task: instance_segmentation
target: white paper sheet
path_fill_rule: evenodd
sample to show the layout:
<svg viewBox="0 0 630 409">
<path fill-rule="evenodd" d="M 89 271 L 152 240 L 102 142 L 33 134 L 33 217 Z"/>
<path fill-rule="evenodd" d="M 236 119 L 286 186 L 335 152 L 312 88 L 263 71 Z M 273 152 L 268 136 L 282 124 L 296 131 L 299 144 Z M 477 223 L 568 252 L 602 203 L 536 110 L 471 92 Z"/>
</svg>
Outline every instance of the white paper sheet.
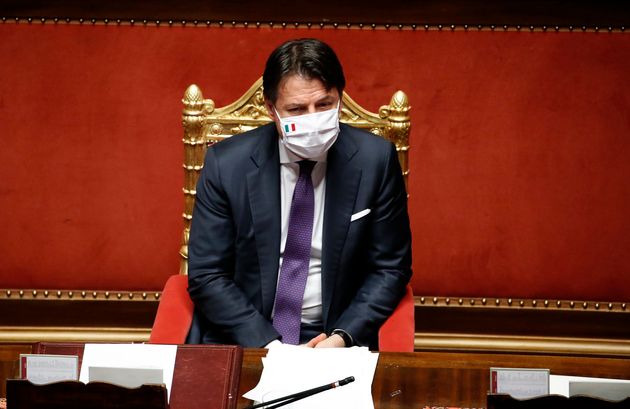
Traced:
<svg viewBox="0 0 630 409">
<path fill-rule="evenodd" d="M 163 370 L 164 378 L 164 383 L 167 389 L 168 398 L 170 401 L 170 395 L 177 349 L 176 345 L 129 344 L 128 344 L 86 344 L 84 351 L 79 380 L 85 383 L 89 381 L 89 366 L 120 368 L 159 368 Z"/>
<path fill-rule="evenodd" d="M 304 409 L 320 409 L 324 407 L 343 407 L 349 409 L 369 409 L 374 407 L 371 392 L 372 382 L 378 359 L 378 353 L 372 353 L 366 348 L 355 347 L 349 348 L 329 348 L 315 349 L 282 344 L 269 350 L 266 358 L 263 358 L 263 372 L 257 387 L 243 395 L 245 398 L 260 402 L 266 401 L 338 381 L 353 375 L 355 381 L 349 384 L 317 394 L 286 406 L 287 409 L 295 408 Z"/>
<path fill-rule="evenodd" d="M 606 381 L 604 382 L 623 383 L 630 383 L 630 380 L 624 380 L 605 378 L 581 377 L 574 376 L 554 375 L 550 375 L 550 394 L 556 394 L 564 396 L 569 397 L 569 382 L 599 382 Z"/>
</svg>

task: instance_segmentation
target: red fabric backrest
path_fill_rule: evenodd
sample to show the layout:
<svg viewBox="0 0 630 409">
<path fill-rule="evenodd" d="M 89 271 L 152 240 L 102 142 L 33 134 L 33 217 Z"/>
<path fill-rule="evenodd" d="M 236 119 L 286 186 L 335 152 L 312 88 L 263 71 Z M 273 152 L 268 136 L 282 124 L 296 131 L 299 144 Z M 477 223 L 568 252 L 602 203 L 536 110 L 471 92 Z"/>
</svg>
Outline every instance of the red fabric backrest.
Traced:
<svg viewBox="0 0 630 409">
<path fill-rule="evenodd" d="M 184 275 L 173 275 L 167 281 L 162 294 L 151 333 L 149 342 L 159 344 L 184 344 L 191 324 L 194 308 L 193 302 L 190 298 L 187 290 L 188 284 L 188 277 Z"/>
</svg>

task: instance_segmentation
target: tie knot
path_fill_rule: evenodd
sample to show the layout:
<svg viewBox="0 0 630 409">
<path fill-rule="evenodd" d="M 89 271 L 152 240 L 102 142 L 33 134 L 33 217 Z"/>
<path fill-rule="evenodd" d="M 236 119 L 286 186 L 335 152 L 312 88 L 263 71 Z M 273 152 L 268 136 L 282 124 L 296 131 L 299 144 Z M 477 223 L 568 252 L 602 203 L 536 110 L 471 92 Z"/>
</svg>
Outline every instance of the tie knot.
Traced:
<svg viewBox="0 0 630 409">
<path fill-rule="evenodd" d="M 298 163 L 300 167 L 300 175 L 305 175 L 310 176 L 311 173 L 316 163 L 315 161 L 305 160 L 303 160 L 298 162 Z"/>
</svg>

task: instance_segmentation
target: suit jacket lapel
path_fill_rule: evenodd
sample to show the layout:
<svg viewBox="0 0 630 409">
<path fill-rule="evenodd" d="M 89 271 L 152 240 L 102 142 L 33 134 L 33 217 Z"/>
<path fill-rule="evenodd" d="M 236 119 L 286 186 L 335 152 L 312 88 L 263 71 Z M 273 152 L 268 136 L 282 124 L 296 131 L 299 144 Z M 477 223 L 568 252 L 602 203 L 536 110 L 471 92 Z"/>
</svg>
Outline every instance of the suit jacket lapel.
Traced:
<svg viewBox="0 0 630 409">
<path fill-rule="evenodd" d="M 254 231 L 260 268 L 260 273 L 263 315 L 270 317 L 273 306 L 279 265 L 280 237 L 280 167 L 277 140 L 278 136 L 274 126 L 262 141 L 251 157 L 257 168 L 247 175 L 247 184 Z"/>
<path fill-rule="evenodd" d="M 361 169 L 352 164 L 351 160 L 358 148 L 346 134 L 342 125 L 338 139 L 328 152 L 327 160 L 326 187 L 324 215 L 322 260 L 322 316 L 325 327 L 326 325 L 328 313 L 335 289 L 336 276 L 338 272 L 341 254 L 344 246 L 352 214 L 361 177 Z"/>
</svg>

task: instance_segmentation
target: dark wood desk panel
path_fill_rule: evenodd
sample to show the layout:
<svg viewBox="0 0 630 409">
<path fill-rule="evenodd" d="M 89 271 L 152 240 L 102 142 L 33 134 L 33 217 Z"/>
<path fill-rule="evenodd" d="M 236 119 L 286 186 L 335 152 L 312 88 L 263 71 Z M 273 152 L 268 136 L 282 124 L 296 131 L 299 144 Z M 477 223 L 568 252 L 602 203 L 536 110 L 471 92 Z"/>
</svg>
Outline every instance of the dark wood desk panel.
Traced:
<svg viewBox="0 0 630 409">
<path fill-rule="evenodd" d="M 552 374 L 630 379 L 630 359 L 595 357 L 574 357 L 554 355 L 533 355 L 470 353 L 419 352 L 415 353 L 380 353 L 372 391 L 376 409 L 385 409 L 420 408 L 424 406 L 454 406 L 472 408 L 486 407 L 486 394 L 489 389 L 489 367 L 549 368 Z M 260 378 L 262 367 L 261 358 L 266 355 L 266 350 L 245 349 L 239 392 L 239 396 L 254 387 Z M 237 407 L 242 408 L 251 402 L 240 397 Z"/>
<path fill-rule="evenodd" d="M 6 397 L 6 379 L 11 378 L 17 378 L 19 374 L 19 355 L 31 353 L 32 349 L 32 344 L 2 344 L 0 347 L 0 397 L 2 398 Z"/>
</svg>

